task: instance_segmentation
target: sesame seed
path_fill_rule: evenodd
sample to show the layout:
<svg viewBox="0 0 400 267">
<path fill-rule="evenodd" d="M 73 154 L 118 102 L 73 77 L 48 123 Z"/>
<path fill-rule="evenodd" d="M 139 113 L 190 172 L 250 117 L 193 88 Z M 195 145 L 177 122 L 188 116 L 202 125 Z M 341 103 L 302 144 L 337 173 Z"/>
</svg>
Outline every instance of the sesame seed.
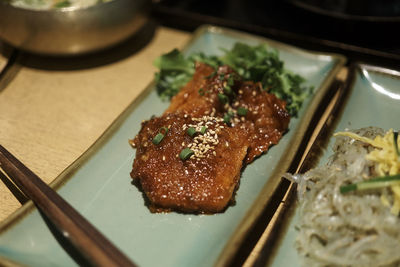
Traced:
<svg viewBox="0 0 400 267">
<path fill-rule="evenodd" d="M 166 159 L 166 158 L 163 154 L 162 159 L 164 162 Z"/>
<path fill-rule="evenodd" d="M 192 127 L 196 129 L 196 131 L 201 131 L 202 127 L 207 126 L 208 131 L 201 135 L 195 136 L 192 140 L 187 146 L 194 151 L 193 158 L 196 158 L 197 162 L 198 160 L 209 156 L 208 152 L 214 152 L 215 146 L 219 143 L 217 134 L 220 130 L 222 125 L 218 124 L 224 120 L 222 118 L 206 115 L 199 118 L 192 118 L 193 124 L 187 124 L 184 128 Z M 211 129 L 213 125 L 215 125 L 215 129 Z M 182 146 L 185 145 L 183 141 Z"/>
</svg>

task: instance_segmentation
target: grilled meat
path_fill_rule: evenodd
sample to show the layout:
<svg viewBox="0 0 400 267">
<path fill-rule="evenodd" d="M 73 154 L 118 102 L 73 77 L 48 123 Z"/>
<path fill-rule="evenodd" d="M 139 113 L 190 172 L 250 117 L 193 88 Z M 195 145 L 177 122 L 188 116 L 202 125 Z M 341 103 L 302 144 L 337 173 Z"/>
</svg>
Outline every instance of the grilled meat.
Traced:
<svg viewBox="0 0 400 267">
<path fill-rule="evenodd" d="M 198 63 L 196 67 L 196 71 L 193 78 L 177 95 L 172 98 L 171 103 L 164 114 L 176 112 L 183 112 L 190 115 L 195 116 L 211 115 L 225 118 L 233 127 L 238 126 L 247 132 L 247 137 L 250 142 L 250 147 L 249 152 L 246 158 L 246 163 L 250 163 L 258 156 L 267 151 L 270 146 L 278 143 L 283 134 L 286 132 L 291 117 L 285 108 L 286 103 L 275 96 L 265 91 L 259 83 L 249 82 L 244 82 L 242 78 L 233 70 L 227 66 L 222 66 L 215 72 L 213 68 L 203 63 Z"/>
<path fill-rule="evenodd" d="M 244 108 L 247 110 L 246 115 L 233 117 L 232 127 L 236 124 L 242 129 L 247 132 L 247 136 L 250 146 L 246 159 L 246 163 L 252 162 L 255 158 L 268 150 L 271 145 L 277 144 L 285 132 L 287 131 L 290 120 L 290 116 L 285 108 L 285 102 L 279 99 L 274 95 L 268 93 L 262 89 L 261 85 L 250 82 L 242 83 L 235 101 L 232 105 L 232 109 L 236 111 L 236 116 L 238 108 Z"/>
<path fill-rule="evenodd" d="M 240 172 L 243 166 L 251 162 L 258 156 L 267 151 L 270 146 L 278 143 L 288 126 L 290 118 L 285 108 L 285 102 L 266 92 L 258 83 L 246 82 L 233 70 L 227 66 L 221 66 L 216 72 L 212 67 L 198 62 L 193 78 L 171 101 L 170 105 L 161 117 L 157 117 L 143 123 L 141 130 L 132 143 L 137 149 L 131 176 L 138 181 L 151 204 L 152 210 L 177 210 L 185 212 L 206 213 L 222 212 L 233 199 L 234 192 L 239 183 Z M 186 147 L 194 155 L 181 159 L 180 154 Z M 161 134 L 164 138 L 159 142 L 155 142 L 156 136 Z M 195 129 L 192 137 L 188 132 L 189 128 Z"/>
<path fill-rule="evenodd" d="M 207 213 L 222 212 L 231 200 L 235 189 L 238 184 L 241 170 L 248 146 L 248 142 L 243 132 L 238 128 L 227 127 L 221 118 L 207 116 L 195 118 L 179 113 L 166 115 L 144 122 L 141 130 L 133 142 L 137 149 L 136 156 L 131 174 L 134 179 L 139 179 L 142 188 L 154 208 L 178 210 L 186 212 Z M 189 148 L 195 153 L 187 159 L 181 159 L 180 154 L 184 148 Z M 158 145 L 151 142 L 159 132 L 161 128 L 166 134 Z M 191 137 L 187 132 L 190 127 L 199 131 Z M 203 134 L 200 129 L 205 129 Z M 164 127 L 169 128 L 166 132 Z"/>
</svg>

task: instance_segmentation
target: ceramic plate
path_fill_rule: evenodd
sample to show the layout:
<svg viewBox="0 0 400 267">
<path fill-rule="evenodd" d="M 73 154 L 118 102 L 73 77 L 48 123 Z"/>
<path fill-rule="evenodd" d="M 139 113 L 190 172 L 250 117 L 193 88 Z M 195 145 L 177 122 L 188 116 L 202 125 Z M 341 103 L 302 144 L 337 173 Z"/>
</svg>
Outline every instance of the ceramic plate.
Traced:
<svg viewBox="0 0 400 267">
<path fill-rule="evenodd" d="M 390 128 L 397 129 L 400 124 L 400 72 L 382 68 L 364 65 L 356 65 L 352 74 L 352 81 L 337 113 L 333 118 L 335 120 L 326 138 L 328 138 L 327 147 L 323 152 L 320 158 L 320 164 L 325 164 L 329 156 L 332 155 L 332 146 L 335 140 L 331 137 L 333 132 L 343 131 L 347 129 L 356 129 L 371 126 L 377 126 L 389 131 Z M 293 212 L 287 214 L 286 218 L 278 222 L 280 224 L 287 224 L 287 228 L 283 229 L 280 238 L 275 243 L 275 251 L 270 255 L 274 255 L 269 260 L 269 265 L 276 266 L 301 266 L 299 257 L 294 246 L 297 233 L 295 229 L 298 218 L 298 209 L 295 207 Z"/>
<path fill-rule="evenodd" d="M 196 51 L 201 51 L 207 54 L 221 54 L 221 48 L 228 48 L 239 41 L 253 45 L 261 43 L 267 43 L 278 51 L 287 68 L 305 77 L 308 85 L 315 86 L 314 94 L 307 99 L 297 118 L 292 119 L 289 126 L 290 130 L 276 146 L 245 169 L 236 198 L 236 205 L 230 207 L 223 213 L 212 215 L 189 215 L 175 213 L 153 214 L 145 205 L 142 193 L 131 183 L 130 172 L 135 152 L 127 142 L 139 131 L 141 121 L 154 115 L 160 115 L 169 104 L 160 100 L 154 89 L 154 85 L 150 85 L 111 126 L 97 142 L 74 163 L 62 173 L 52 185 L 57 188 L 58 192 L 135 262 L 140 266 L 201 266 L 222 265 L 229 260 L 276 187 L 280 179 L 280 174 L 288 168 L 302 139 L 313 114 L 337 72 L 346 60 L 341 56 L 306 51 L 269 40 L 234 31 L 208 26 L 198 29 L 186 47 L 184 53 L 189 54 Z M 49 230 L 40 214 L 31 204 L 27 204 L 0 227 L 0 256 L 22 264 L 36 266 L 70 266 L 75 264 L 57 242 Z"/>
</svg>

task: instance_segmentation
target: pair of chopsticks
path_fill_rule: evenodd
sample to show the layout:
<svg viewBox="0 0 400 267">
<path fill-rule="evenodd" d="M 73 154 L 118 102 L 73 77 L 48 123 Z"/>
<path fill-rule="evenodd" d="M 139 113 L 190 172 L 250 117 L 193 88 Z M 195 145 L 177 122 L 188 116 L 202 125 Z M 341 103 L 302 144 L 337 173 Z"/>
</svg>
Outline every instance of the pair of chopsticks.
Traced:
<svg viewBox="0 0 400 267">
<path fill-rule="evenodd" d="M 136 266 L 129 259 L 92 225 L 58 194 L 2 146 L 0 144 L 0 169 L 6 174 L 25 195 L 35 203 L 41 212 L 45 214 L 50 221 L 74 247 L 83 257 L 88 262 L 94 266 Z"/>
</svg>

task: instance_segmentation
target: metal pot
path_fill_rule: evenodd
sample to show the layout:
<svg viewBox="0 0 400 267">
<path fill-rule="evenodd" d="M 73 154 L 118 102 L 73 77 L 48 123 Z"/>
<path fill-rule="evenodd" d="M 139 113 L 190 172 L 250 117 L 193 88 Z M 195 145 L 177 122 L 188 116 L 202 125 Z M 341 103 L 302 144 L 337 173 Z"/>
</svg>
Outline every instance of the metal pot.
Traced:
<svg viewBox="0 0 400 267">
<path fill-rule="evenodd" d="M 69 8 L 42 10 L 35 10 L 15 7 L 1 0 L 0 1 L 0 38 L 11 45 L 30 52 L 48 55 L 76 55 L 103 49 L 118 43 L 132 35 L 146 23 L 148 18 L 151 2 L 147 0 L 113 0 L 109 2 L 97 4 L 86 8 Z"/>
</svg>

